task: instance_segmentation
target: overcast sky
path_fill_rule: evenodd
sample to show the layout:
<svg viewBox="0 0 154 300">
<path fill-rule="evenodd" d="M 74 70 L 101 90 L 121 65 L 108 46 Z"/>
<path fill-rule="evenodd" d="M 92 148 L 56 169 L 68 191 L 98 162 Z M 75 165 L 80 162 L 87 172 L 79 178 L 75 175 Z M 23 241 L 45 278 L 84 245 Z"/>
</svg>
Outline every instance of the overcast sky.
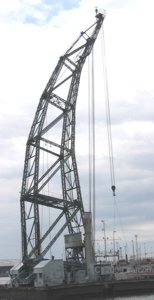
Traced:
<svg viewBox="0 0 154 300">
<path fill-rule="evenodd" d="M 154 50 L 154 20 L 153 16 L 154 8 L 154 0 L 60 0 L 6 0 L 0 2 L 0 34 L 1 38 L 0 59 L 0 167 L 0 258 L 20 258 L 21 254 L 20 231 L 20 210 L 19 201 L 23 168 L 24 164 L 25 145 L 40 96 L 59 58 L 71 44 L 82 30 L 93 24 L 95 15 L 94 11 L 96 6 L 102 11 L 106 11 L 104 26 L 108 80 L 112 127 L 116 184 L 117 189 L 115 204 L 110 187 L 110 178 L 108 158 L 104 99 L 101 99 L 102 106 L 96 106 L 96 217 L 97 239 L 102 239 L 102 226 L 101 219 L 106 221 L 106 235 L 112 239 L 113 227 L 116 232 L 117 241 L 129 247 L 136 233 L 143 253 L 146 245 L 147 251 L 154 254 L 154 197 L 154 122 L 153 118 L 154 112 L 154 60 L 153 56 Z M 88 169 L 82 164 L 86 160 L 88 165 L 87 151 L 83 148 L 83 142 L 87 134 L 84 130 L 86 121 L 84 109 L 85 104 L 82 99 L 82 87 L 81 90 L 77 110 L 78 114 L 77 131 L 77 154 L 84 205 L 86 210 L 88 209 L 87 191 L 85 187 L 88 180 Z M 99 99 L 99 88 L 103 79 L 98 79 L 96 87 L 96 95 Z M 96 58 L 96 64 L 95 73 L 99 67 L 98 58 Z"/>
</svg>

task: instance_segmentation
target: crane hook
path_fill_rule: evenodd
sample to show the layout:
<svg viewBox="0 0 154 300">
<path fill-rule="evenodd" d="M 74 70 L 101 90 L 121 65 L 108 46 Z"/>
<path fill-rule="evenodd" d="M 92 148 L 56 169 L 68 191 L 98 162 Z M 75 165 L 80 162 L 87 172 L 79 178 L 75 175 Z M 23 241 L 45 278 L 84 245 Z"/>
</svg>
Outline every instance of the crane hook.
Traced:
<svg viewBox="0 0 154 300">
<path fill-rule="evenodd" d="M 112 185 L 111 188 L 113 192 L 113 196 L 116 196 L 115 192 L 116 186 L 114 185 Z"/>
</svg>

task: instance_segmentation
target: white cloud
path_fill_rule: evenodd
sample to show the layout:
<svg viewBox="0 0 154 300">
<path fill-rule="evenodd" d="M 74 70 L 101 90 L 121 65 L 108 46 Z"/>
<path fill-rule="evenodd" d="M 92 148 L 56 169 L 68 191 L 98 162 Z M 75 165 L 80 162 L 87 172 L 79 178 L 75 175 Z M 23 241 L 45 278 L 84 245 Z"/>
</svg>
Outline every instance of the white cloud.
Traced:
<svg viewBox="0 0 154 300">
<path fill-rule="evenodd" d="M 1 15 L 5 14 L 4 15 L 13 11 L 19 9 L 20 5 L 20 0 L 8 0 L 2 3 L 1 1 L 0 6 L 0 13 Z"/>
</svg>

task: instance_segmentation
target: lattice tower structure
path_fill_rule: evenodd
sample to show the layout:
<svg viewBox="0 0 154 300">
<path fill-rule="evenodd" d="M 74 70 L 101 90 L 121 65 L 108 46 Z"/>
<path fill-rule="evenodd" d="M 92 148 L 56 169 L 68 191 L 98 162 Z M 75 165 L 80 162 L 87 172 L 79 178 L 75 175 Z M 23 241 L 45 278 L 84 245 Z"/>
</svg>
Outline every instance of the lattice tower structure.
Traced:
<svg viewBox="0 0 154 300">
<path fill-rule="evenodd" d="M 84 234 L 84 209 L 81 192 L 75 153 L 75 134 L 76 104 L 82 68 L 88 55 L 90 54 L 104 20 L 104 15 L 99 12 L 96 16 L 96 22 L 85 31 L 81 33 L 79 37 L 59 60 L 41 96 L 27 141 L 23 176 L 20 201 L 21 209 L 22 257 L 23 261 L 33 259 L 43 258 L 67 227 L 69 234 L 81 232 Z M 42 206 L 56 211 L 56 215 L 53 212 L 51 224 L 47 226 L 42 234 L 41 223 L 40 210 Z M 81 261 L 84 257 L 84 242 L 82 247 L 77 247 L 73 249 L 72 258 L 76 261 Z M 60 178 L 61 196 L 56 196 L 45 191 L 57 185 L 58 178 Z M 43 158 L 48 154 L 48 164 L 44 170 L 43 163 Z M 51 238 L 49 242 L 49 235 Z"/>
</svg>

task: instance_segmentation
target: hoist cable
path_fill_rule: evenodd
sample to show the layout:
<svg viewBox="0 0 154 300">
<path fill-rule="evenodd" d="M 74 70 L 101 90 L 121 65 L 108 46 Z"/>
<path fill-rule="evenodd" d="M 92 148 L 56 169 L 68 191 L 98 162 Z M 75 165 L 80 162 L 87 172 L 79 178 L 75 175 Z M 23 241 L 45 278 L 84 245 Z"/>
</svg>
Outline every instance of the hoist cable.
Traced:
<svg viewBox="0 0 154 300">
<path fill-rule="evenodd" d="M 108 140 L 109 158 L 110 171 L 111 183 L 111 188 L 113 192 L 114 199 L 113 214 L 113 232 L 115 231 L 116 223 L 116 197 L 115 191 L 116 187 L 115 182 L 114 161 L 113 154 L 112 133 L 111 128 L 111 120 L 110 109 L 109 94 L 108 83 L 107 74 L 106 57 L 105 44 L 104 29 L 102 26 L 102 40 L 101 38 L 102 44 L 102 50 L 103 64 L 104 82 L 105 97 L 106 111 L 106 116 L 107 130 Z"/>
<path fill-rule="evenodd" d="M 95 217 L 96 213 L 95 204 L 95 101 L 94 80 L 94 56 L 93 49 L 90 58 L 89 56 L 88 63 L 88 123 L 89 129 L 88 127 L 88 132 L 89 138 L 88 136 L 89 156 L 89 209 L 91 213 L 92 211 L 92 233 L 93 245 L 93 249 L 95 249 Z"/>
<path fill-rule="evenodd" d="M 101 38 L 102 44 L 102 50 L 103 64 L 104 82 L 105 95 L 106 113 L 107 131 L 108 139 L 109 157 L 110 170 L 111 184 L 111 188 L 113 192 L 113 196 L 115 196 L 115 188 L 116 190 L 115 181 L 114 163 L 113 152 L 112 134 L 111 127 L 111 120 L 110 111 L 109 92 L 108 87 L 107 72 L 106 61 L 105 42 L 104 33 L 104 29 L 102 26 L 102 40 Z"/>
<path fill-rule="evenodd" d="M 93 247 L 95 250 L 95 221 L 96 217 L 95 196 L 95 100 L 94 79 L 94 56 L 93 49 L 90 58 L 89 56 L 88 67 L 88 112 L 89 132 L 89 209 L 92 213 L 92 231 Z"/>
<path fill-rule="evenodd" d="M 92 92 L 91 90 L 92 96 L 92 100 L 91 98 L 92 106 L 92 187 L 93 195 L 92 193 L 93 207 L 93 237 L 94 251 L 95 249 L 95 223 L 96 215 L 95 198 L 95 97 L 94 80 L 94 50 L 92 50 Z"/>
<path fill-rule="evenodd" d="M 89 158 L 89 210 L 91 213 L 92 205 L 92 192 L 91 188 L 92 184 L 92 170 L 91 153 L 91 99 L 90 82 L 91 79 L 90 74 L 90 60 L 91 56 L 89 56 L 88 59 L 88 144 L 89 156 L 88 154 Z"/>
</svg>

